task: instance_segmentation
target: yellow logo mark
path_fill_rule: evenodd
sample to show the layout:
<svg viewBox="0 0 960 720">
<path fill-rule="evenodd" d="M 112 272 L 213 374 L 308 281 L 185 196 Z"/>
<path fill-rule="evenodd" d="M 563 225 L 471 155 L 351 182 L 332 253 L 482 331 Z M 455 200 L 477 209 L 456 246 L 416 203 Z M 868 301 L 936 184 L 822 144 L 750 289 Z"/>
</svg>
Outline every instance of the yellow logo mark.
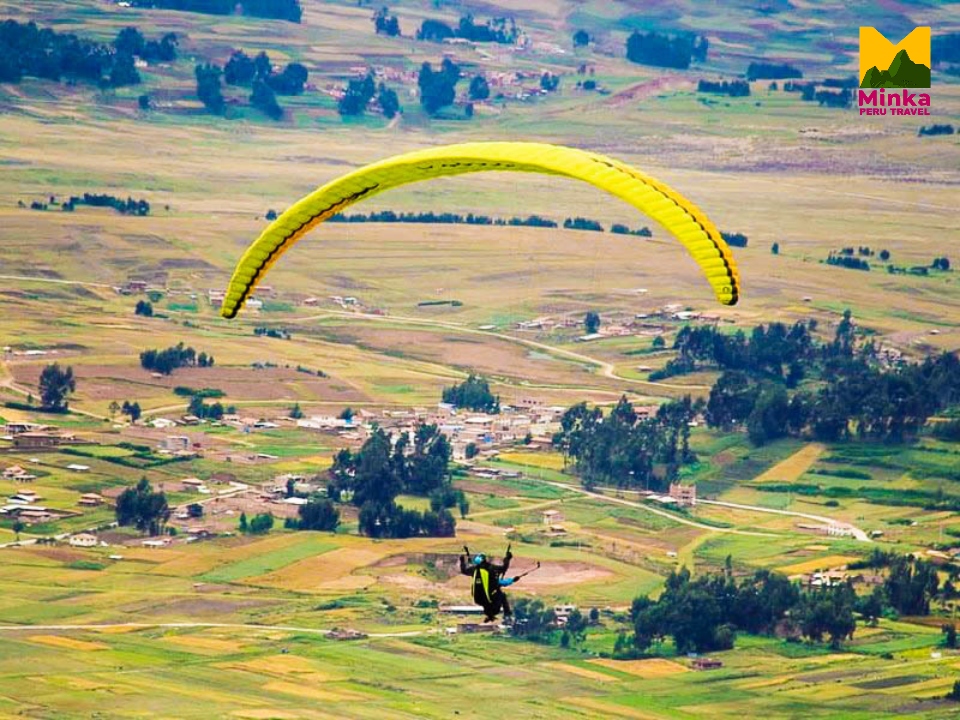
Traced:
<svg viewBox="0 0 960 720">
<path fill-rule="evenodd" d="M 895 45 L 874 27 L 860 27 L 860 71 L 861 87 L 930 87 L 929 78 L 929 70 L 931 63 L 931 28 L 922 26 L 916 28 Z M 901 77 L 901 82 L 896 82 L 897 71 L 902 67 L 904 71 L 911 70 L 906 79 L 913 82 L 907 85 Z M 894 76 L 894 82 L 881 81 L 879 75 L 885 73 Z M 868 72 L 874 80 L 864 84 Z"/>
</svg>

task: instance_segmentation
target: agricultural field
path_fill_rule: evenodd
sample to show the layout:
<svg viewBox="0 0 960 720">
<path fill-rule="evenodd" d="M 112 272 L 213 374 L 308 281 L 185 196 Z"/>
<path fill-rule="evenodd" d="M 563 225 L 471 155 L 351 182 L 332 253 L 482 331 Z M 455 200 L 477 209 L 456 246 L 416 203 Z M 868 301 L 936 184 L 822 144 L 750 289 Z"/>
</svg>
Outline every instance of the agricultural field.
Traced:
<svg viewBox="0 0 960 720">
<path fill-rule="evenodd" d="M 874 558 L 912 555 L 934 564 L 940 589 L 960 576 L 960 444 L 928 433 L 901 444 L 853 436 L 836 442 L 793 436 L 757 444 L 740 428 L 708 427 L 702 411 L 684 427 L 691 457 L 676 470 L 679 484 L 696 486 L 698 503 L 688 508 L 635 484 L 583 484 L 575 460 L 550 443 L 562 410 L 581 402 L 608 410 L 622 398 L 649 411 L 684 397 L 706 401 L 722 372 L 710 366 L 664 378 L 682 329 L 707 322 L 727 337 L 770 322 L 802 323 L 826 346 L 849 309 L 859 335 L 911 362 L 960 348 L 960 232 L 956 220 L 960 134 L 919 135 L 923 123 L 960 124 L 960 79 L 945 66 L 933 68 L 931 117 L 870 117 L 808 101 L 769 80 L 750 81 L 748 98 L 698 92 L 698 81 L 741 78 L 751 62 L 790 63 L 818 80 L 858 74 L 858 26 L 873 25 L 894 39 L 924 24 L 938 34 L 960 31 L 960 17 L 949 3 L 732 2 L 396 1 L 401 37 L 375 34 L 370 2 L 303 0 L 301 23 L 138 7 L 100 0 L 0 1 L 0 22 L 14 20 L 108 44 L 129 25 L 153 39 L 176 32 L 177 59 L 138 65 L 141 83 L 114 88 L 68 77 L 0 82 L 0 427 L 0 718 L 443 718 L 497 713 L 514 718 L 948 717 L 956 715 L 960 654 L 940 626 L 956 622 L 957 595 L 936 594 L 922 614 L 857 612 L 854 631 L 833 644 L 776 628 L 765 636 L 738 631 L 730 649 L 707 653 L 722 666 L 703 670 L 667 635 L 634 652 L 632 601 L 668 597 L 678 572 L 721 573 L 741 581 L 770 572 L 812 586 L 822 572 L 848 577 L 860 602 L 893 573 Z M 600 152 L 634 165 L 693 199 L 724 232 L 747 235 L 747 246 L 732 248 L 744 287 L 737 306 L 719 306 L 692 257 L 668 232 L 621 201 L 574 180 L 521 173 L 483 173 L 404 186 L 348 210 L 546 218 L 559 227 L 395 222 L 324 223 L 278 261 L 251 304 L 234 320 L 221 319 L 217 300 L 242 252 L 276 214 L 325 181 L 389 155 L 450 143 L 488 140 L 551 142 Z M 435 414 L 445 389 L 479 374 L 509 414 L 554 414 L 529 433 L 451 465 L 456 537 L 373 538 L 362 534 L 363 514 L 342 495 L 339 526 L 331 532 L 295 530 L 299 497 L 327 491 L 339 450 L 358 451 L 373 429 Z M 510 546 L 519 580 L 510 600 L 575 606 L 592 618 L 581 635 L 556 627 L 535 641 L 516 631 L 468 632 L 475 616 L 445 610 L 471 600 L 457 560 L 464 546 L 500 557 Z M 284 113 L 276 122 L 249 103 L 250 88 L 224 84 L 225 115 L 209 114 L 197 95 L 196 65 L 225 64 L 236 49 L 309 70 L 303 94 L 277 96 Z M 708 56 L 685 70 L 629 63 L 623 47 L 632 31 L 704 34 Z M 456 26 L 467 12 L 480 19 L 508 15 L 524 33 L 520 44 L 417 41 L 416 28 L 430 18 Z M 116 522 L 120 494 L 143 479 L 167 497 L 172 534 L 155 537 Z M 402 114 L 340 117 L 336 93 L 369 66 L 398 94 Z M 446 56 L 461 67 L 457 103 L 432 116 L 418 102 L 417 70 Z M 66 413 L 41 410 L 41 374 L 53 362 L 72 369 L 76 385 Z M 163 373 L 143 366 L 140 353 L 182 344 L 216 360 Z M 86 192 L 149 201 L 146 216 L 66 202 Z M 868 248 L 869 272 L 828 264 L 826 258 L 845 247 Z M 434 499 L 409 493 L 395 499 L 405 511 L 428 515 Z M 466 86 L 478 74 L 490 78 L 493 98 L 469 102 Z M 243 531 L 243 524 L 267 511 L 275 518 L 269 533 Z M 23 423 L 59 441 L 45 446 L 9 429 Z M 604 233 L 563 228 L 574 216 L 598 221 Z M 650 237 L 609 232 L 613 223 L 650 228 Z M 539 93 L 543 72 L 560 76 L 558 90 Z M 585 330 L 588 311 L 601 317 L 600 338 Z M 193 395 L 220 414 L 202 418 Z M 588 45 L 573 46 L 577 29 L 590 33 Z M 804 380 L 814 390 L 830 379 L 816 374 Z M 94 532 L 86 548 L 69 541 Z M 931 266 L 946 255 L 953 269 Z"/>
</svg>

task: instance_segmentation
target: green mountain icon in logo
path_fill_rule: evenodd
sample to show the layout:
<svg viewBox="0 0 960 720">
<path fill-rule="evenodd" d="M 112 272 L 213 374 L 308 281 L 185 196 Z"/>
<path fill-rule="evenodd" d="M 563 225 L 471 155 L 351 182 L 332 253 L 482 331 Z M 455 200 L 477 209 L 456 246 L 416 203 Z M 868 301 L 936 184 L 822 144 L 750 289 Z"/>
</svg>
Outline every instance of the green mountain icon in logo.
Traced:
<svg viewBox="0 0 960 720">
<path fill-rule="evenodd" d="M 929 88 L 931 83 L 930 69 L 923 64 L 913 63 L 905 49 L 898 52 L 887 70 L 880 71 L 876 66 L 871 67 L 864 75 L 860 88 Z"/>
</svg>

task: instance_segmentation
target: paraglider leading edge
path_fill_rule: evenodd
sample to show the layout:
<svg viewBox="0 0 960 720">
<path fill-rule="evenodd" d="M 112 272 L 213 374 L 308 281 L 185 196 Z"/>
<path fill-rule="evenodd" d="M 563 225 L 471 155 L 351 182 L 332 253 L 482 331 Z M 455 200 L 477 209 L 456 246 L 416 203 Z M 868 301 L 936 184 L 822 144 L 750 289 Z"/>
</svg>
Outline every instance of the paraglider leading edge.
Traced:
<svg viewBox="0 0 960 720">
<path fill-rule="evenodd" d="M 659 223 L 677 239 L 700 266 L 719 302 L 725 305 L 736 305 L 740 296 L 739 273 L 731 251 L 716 227 L 697 206 L 668 186 L 624 163 L 596 153 L 557 145 L 520 142 L 487 142 L 450 145 L 398 155 L 355 170 L 322 186 L 290 207 L 268 226 L 246 251 L 236 267 L 221 306 L 221 315 L 226 318 L 235 317 L 255 287 L 277 259 L 311 229 L 355 203 L 389 189 L 417 181 L 482 171 L 514 171 L 563 176 L 584 181 L 627 202 Z"/>
</svg>

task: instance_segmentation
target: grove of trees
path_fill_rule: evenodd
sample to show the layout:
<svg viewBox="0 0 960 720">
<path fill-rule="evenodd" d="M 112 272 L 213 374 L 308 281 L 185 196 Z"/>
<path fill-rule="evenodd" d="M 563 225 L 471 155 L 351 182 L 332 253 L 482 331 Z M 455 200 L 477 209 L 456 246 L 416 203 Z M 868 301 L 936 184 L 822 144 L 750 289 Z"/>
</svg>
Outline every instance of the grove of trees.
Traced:
<svg viewBox="0 0 960 720">
<path fill-rule="evenodd" d="M 572 461 L 585 486 L 607 485 L 625 488 L 664 489 L 678 477 L 681 466 L 696 461 L 696 456 L 689 447 L 690 423 L 701 409 L 701 401 L 694 402 L 689 398 L 664 404 L 653 418 L 641 418 L 624 396 L 606 417 L 598 407 L 589 408 L 584 401 L 568 409 L 561 418 L 561 429 L 553 436 L 553 445 L 562 451 L 566 462 Z"/>
<path fill-rule="evenodd" d="M 128 487 L 118 496 L 115 511 L 117 521 L 120 526 L 133 526 L 142 532 L 147 532 L 152 536 L 160 534 L 170 515 L 170 511 L 165 494 L 161 491 L 155 493 L 146 477 L 142 477 L 135 487 Z"/>
<path fill-rule="evenodd" d="M 442 395 L 443 402 L 452 404 L 458 408 L 462 408 L 494 414 L 499 413 L 500 409 L 499 396 L 494 396 L 490 390 L 488 381 L 479 376 L 471 374 L 465 381 L 443 390 Z"/>
<path fill-rule="evenodd" d="M 158 40 L 146 40 L 138 29 L 132 27 L 124 28 L 110 45 L 81 38 L 71 33 L 59 33 L 49 28 L 39 28 L 34 22 L 22 23 L 12 20 L 4 20 L 0 25 L 0 82 L 17 83 L 26 75 L 56 82 L 64 78 L 89 81 L 103 87 L 116 87 L 139 84 L 141 79 L 134 62 L 135 56 L 149 62 L 171 61 L 176 58 L 177 38 L 174 33 L 168 33 Z"/>
<path fill-rule="evenodd" d="M 181 342 L 176 346 L 161 350 L 153 349 L 146 350 L 140 353 L 140 363 L 144 369 L 169 375 L 176 369 L 183 367 L 211 367 L 215 364 L 214 357 L 203 352 L 197 353 L 194 348 L 185 345 Z"/>
<path fill-rule="evenodd" d="M 684 69 L 688 68 L 693 60 L 701 62 L 705 61 L 709 44 L 706 37 L 685 33 L 673 36 L 654 32 L 644 33 L 635 30 L 627 39 L 626 48 L 627 59 L 635 63 L 661 67 Z"/>
<path fill-rule="evenodd" d="M 327 492 L 332 500 L 347 499 L 360 508 L 359 519 L 360 531 L 368 536 L 399 538 L 421 535 L 451 537 L 455 534 L 456 521 L 447 508 L 457 505 L 459 498 L 455 492 L 450 492 L 450 478 L 448 469 L 451 453 L 449 442 L 435 425 L 420 424 L 411 438 L 405 433 L 395 438 L 381 428 L 376 428 L 358 452 L 341 449 L 335 456 Z M 401 493 L 426 496 L 437 499 L 436 508 L 422 512 L 406 509 L 396 504 L 395 499 Z"/>
<path fill-rule="evenodd" d="M 230 15 L 240 9 L 241 13 L 248 16 L 284 20 L 297 23 L 301 22 L 302 10 L 299 0 L 245 0 L 242 4 L 229 0 L 130 0 L 133 7 L 165 9 L 219 15 Z"/>
</svg>

